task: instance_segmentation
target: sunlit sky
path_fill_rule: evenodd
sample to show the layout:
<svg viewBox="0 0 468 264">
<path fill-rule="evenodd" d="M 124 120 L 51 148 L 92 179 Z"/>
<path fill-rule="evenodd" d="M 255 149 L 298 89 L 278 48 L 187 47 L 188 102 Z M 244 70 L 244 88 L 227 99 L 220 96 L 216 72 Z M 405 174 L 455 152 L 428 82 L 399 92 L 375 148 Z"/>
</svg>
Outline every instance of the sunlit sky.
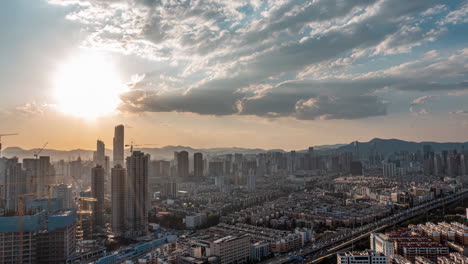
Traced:
<svg viewBox="0 0 468 264">
<path fill-rule="evenodd" d="M 36 148 L 49 141 L 48 148 L 63 149 L 94 148 L 96 139 L 101 138 L 111 148 L 113 127 L 119 123 L 127 126 L 127 140 L 142 144 L 183 145 L 199 148 L 232 147 L 302 149 L 308 146 L 366 141 L 376 137 L 420 141 L 468 141 L 468 0 L 441 1 L 427 0 L 318 0 L 314 1 L 276 0 L 229 1 L 221 0 L 191 1 L 175 0 L 6 0 L 0 9 L 0 133 L 20 133 L 20 135 L 3 139 L 4 147 L 13 146 Z"/>
</svg>

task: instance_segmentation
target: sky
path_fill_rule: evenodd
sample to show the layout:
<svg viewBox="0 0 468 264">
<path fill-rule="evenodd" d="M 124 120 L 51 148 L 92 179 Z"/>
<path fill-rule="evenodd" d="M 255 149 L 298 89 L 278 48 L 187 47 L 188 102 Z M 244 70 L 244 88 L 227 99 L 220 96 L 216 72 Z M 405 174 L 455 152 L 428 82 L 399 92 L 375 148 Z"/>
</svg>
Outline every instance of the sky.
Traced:
<svg viewBox="0 0 468 264">
<path fill-rule="evenodd" d="M 118 124 L 126 125 L 126 141 L 138 144 L 181 145 L 199 148 L 230 147 L 302 149 L 308 146 L 366 141 L 376 137 L 420 141 L 468 141 L 468 0 L 437 1 L 433 0 L 318 0 L 312 1 L 278 0 L 227 1 L 223 0 L 8 0 L 3 2 L 0 11 L 0 133 L 19 133 L 18 137 L 3 137 L 4 147 L 38 148 L 48 141 L 48 148 L 63 149 L 94 148 L 96 139 L 103 139 L 108 148 L 112 147 L 113 127 Z"/>
</svg>

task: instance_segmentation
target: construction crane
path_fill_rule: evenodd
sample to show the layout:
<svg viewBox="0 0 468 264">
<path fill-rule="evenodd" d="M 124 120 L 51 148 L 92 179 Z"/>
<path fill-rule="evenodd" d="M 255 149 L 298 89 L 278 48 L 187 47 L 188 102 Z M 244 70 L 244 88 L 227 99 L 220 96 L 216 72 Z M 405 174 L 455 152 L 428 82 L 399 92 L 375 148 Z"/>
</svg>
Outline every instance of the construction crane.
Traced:
<svg viewBox="0 0 468 264">
<path fill-rule="evenodd" d="M 13 197 L 18 199 L 18 216 L 19 216 L 18 220 L 19 246 L 18 255 L 19 259 L 18 263 L 24 263 L 22 262 L 23 250 L 23 225 L 24 207 L 24 203 L 23 199 L 26 197 L 34 196 L 39 195 L 47 195 L 48 197 L 48 201 L 47 216 L 50 209 L 50 201 L 51 197 L 50 192 L 50 187 L 49 187 L 47 192 L 39 193 L 31 193 L 20 195 Z"/>
<path fill-rule="evenodd" d="M 82 185 L 76 178 L 72 173 L 71 176 L 76 183 L 80 189 L 81 190 L 83 190 Z"/>
<path fill-rule="evenodd" d="M 39 176 L 40 175 L 32 175 L 30 176 L 29 191 L 31 193 L 33 193 L 33 188 L 34 184 L 38 184 L 37 183 L 36 181 Z M 38 159 L 39 155 L 45 148 L 48 144 L 48 142 L 46 142 L 43 146 L 43 147 L 33 154 L 33 155 L 36 160 Z M 36 166 L 38 166 L 37 164 Z"/>
<path fill-rule="evenodd" d="M 130 152 L 133 153 L 133 149 L 134 147 L 147 146 L 155 146 L 159 144 L 133 144 L 133 140 L 130 144 L 125 145 L 125 147 L 130 147 Z"/>
<path fill-rule="evenodd" d="M 11 136 L 20 135 L 17 133 L 12 133 L 8 134 L 0 134 L 0 159 L 2 156 L 2 145 L 1 141 L 2 137 Z"/>
<path fill-rule="evenodd" d="M 44 149 L 48 144 L 48 143 L 47 141 L 39 151 L 34 153 L 35 160 L 36 159 L 38 159 L 38 156 Z"/>
</svg>

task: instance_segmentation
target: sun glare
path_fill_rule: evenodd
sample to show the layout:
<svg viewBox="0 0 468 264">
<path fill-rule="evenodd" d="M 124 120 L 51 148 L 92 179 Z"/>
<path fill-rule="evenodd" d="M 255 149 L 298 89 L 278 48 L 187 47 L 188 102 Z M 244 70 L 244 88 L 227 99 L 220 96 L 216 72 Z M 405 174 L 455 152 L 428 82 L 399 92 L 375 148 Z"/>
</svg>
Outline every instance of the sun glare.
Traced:
<svg viewBox="0 0 468 264">
<path fill-rule="evenodd" d="M 64 64 L 60 65 L 54 79 L 54 96 L 58 110 L 66 114 L 88 119 L 94 119 L 98 117 L 114 113 L 120 102 L 120 94 L 127 90 L 127 86 L 122 82 L 111 60 L 99 54 L 86 53 L 76 57 Z"/>
</svg>

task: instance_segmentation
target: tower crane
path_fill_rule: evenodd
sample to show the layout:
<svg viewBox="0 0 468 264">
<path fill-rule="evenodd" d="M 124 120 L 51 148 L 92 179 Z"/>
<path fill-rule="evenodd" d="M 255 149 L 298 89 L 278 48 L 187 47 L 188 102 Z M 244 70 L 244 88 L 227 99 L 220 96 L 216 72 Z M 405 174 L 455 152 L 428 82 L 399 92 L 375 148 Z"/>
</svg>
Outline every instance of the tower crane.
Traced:
<svg viewBox="0 0 468 264">
<path fill-rule="evenodd" d="M 155 146 L 159 144 L 133 144 L 133 140 L 130 144 L 125 145 L 125 147 L 130 147 L 130 151 L 131 153 L 133 152 L 133 148 L 135 147 L 146 146 Z"/>
<path fill-rule="evenodd" d="M 33 191 L 33 188 L 34 184 L 37 184 L 37 178 L 40 176 L 38 175 L 31 175 L 30 180 L 29 186 L 30 184 L 29 190 L 32 194 Z M 48 142 L 46 142 L 40 149 L 33 154 L 36 160 L 38 159 L 39 155 L 45 148 L 48 144 Z M 37 163 L 36 166 L 38 166 Z"/>
<path fill-rule="evenodd" d="M 2 137 L 11 136 L 20 135 L 17 133 L 12 133 L 8 134 L 0 134 L 0 159 L 2 156 L 2 145 L 1 141 Z"/>
<path fill-rule="evenodd" d="M 43 151 L 48 144 L 48 142 L 46 142 L 40 150 L 39 148 L 39 151 L 34 153 L 35 160 L 36 159 L 38 159 L 38 155 Z"/>
</svg>

